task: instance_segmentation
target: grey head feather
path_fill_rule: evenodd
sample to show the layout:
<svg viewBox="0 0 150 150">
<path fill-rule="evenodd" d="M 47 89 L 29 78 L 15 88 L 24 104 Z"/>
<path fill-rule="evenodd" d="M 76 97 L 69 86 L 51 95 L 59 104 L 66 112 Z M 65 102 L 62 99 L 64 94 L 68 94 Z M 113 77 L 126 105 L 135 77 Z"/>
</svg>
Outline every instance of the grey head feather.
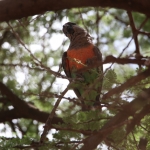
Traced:
<svg viewBox="0 0 150 150">
<path fill-rule="evenodd" d="M 70 42 L 69 50 L 70 49 L 77 49 L 83 47 L 87 45 L 92 44 L 92 38 L 86 30 L 80 27 L 74 23 L 70 22 L 69 22 L 63 25 L 63 31 L 65 35 L 69 38 Z"/>
</svg>

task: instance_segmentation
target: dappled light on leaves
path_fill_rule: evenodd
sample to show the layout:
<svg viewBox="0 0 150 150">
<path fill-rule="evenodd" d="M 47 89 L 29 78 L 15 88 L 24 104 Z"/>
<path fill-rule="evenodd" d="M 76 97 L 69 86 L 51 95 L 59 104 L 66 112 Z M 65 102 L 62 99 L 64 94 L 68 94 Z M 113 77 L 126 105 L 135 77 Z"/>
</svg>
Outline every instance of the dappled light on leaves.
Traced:
<svg viewBox="0 0 150 150">
<path fill-rule="evenodd" d="M 59 149 L 69 150 L 73 149 L 90 150 L 95 148 L 100 149 L 103 147 L 114 150 L 121 149 L 139 149 L 141 146 L 150 148 L 149 137 L 149 124 L 150 120 L 149 113 L 150 107 L 149 103 L 150 83 L 149 53 L 150 35 L 150 21 L 146 14 L 118 9 L 113 8 L 91 7 L 76 8 L 60 10 L 55 12 L 44 12 L 35 16 L 31 16 L 18 20 L 14 20 L 0 23 L 0 96 L 0 136 L 5 136 L 0 138 L 0 147 L 8 150 L 13 148 L 18 149 L 28 148 L 45 150 L 52 149 L 56 150 Z M 74 78 L 66 76 L 62 68 L 61 60 L 63 53 L 69 48 L 69 41 L 62 32 L 63 25 L 68 21 L 75 23 L 88 31 L 92 38 L 94 44 L 99 48 L 102 53 L 103 60 L 90 65 L 88 69 L 91 69 L 91 77 L 88 73 L 84 75 L 84 80 L 81 76 L 73 75 Z M 101 108 L 94 106 L 94 100 L 97 94 L 101 95 L 99 102 Z M 80 89 L 81 97 L 75 95 L 72 90 L 75 89 Z M 82 110 L 84 99 L 89 107 L 86 111 Z M 93 69 L 103 65 L 104 70 L 98 73 L 95 69 Z M 102 90 L 97 92 L 94 91 L 102 83 Z M 81 63 L 80 60 L 74 59 L 74 61 Z M 6 133 L 10 133 L 9 139 Z"/>
</svg>

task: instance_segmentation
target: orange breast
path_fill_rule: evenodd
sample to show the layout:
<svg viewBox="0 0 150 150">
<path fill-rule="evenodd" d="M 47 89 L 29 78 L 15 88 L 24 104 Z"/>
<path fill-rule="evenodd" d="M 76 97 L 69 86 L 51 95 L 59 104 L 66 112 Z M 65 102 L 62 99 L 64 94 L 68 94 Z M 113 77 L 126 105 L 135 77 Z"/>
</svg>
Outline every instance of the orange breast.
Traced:
<svg viewBox="0 0 150 150">
<path fill-rule="evenodd" d="M 67 55 L 69 62 L 69 66 L 70 68 L 74 68 L 78 70 L 83 68 L 86 67 L 86 61 L 89 59 L 94 57 L 95 56 L 93 48 L 93 45 L 90 45 L 84 48 L 78 49 L 67 50 L 69 51 L 67 51 Z"/>
</svg>

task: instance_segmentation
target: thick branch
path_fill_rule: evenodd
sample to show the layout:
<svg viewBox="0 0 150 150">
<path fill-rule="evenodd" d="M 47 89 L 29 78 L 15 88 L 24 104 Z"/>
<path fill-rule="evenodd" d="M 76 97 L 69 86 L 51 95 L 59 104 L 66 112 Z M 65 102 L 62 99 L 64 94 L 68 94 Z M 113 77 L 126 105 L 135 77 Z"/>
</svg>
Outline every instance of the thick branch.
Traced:
<svg viewBox="0 0 150 150">
<path fill-rule="evenodd" d="M 137 83 L 146 78 L 150 76 L 150 68 L 142 72 L 137 75 L 132 77 L 124 83 L 119 86 L 115 88 L 114 88 L 106 93 L 103 97 L 102 99 L 104 100 L 110 97 L 115 94 L 118 94 L 131 87 L 136 85 Z"/>
<path fill-rule="evenodd" d="M 96 7 L 100 6 L 103 7 L 110 7 L 127 10 L 130 10 L 138 12 L 145 14 L 149 16 L 150 14 L 150 10 L 149 12 L 150 6 L 150 4 L 148 0 L 110 0 L 112 1 L 108 0 L 81 0 L 83 1 L 77 0 L 73 1 L 67 0 L 61 0 L 57 1 L 51 0 L 1 0 L 0 3 L 0 21 L 7 21 L 15 19 L 19 19 L 23 17 L 26 17 L 35 15 L 40 14 L 46 11 L 56 11 L 66 9 L 81 7 L 87 7 L 91 6 Z"/>
<path fill-rule="evenodd" d="M 47 117 L 48 119 L 49 114 L 45 112 L 43 112 L 36 108 L 32 105 L 29 104 L 22 100 L 17 96 L 7 87 L 1 82 L 0 83 L 0 90 L 3 95 L 5 95 L 12 104 L 14 106 L 14 110 L 10 110 L 3 113 L 2 111 L 0 114 L 0 122 L 9 121 L 12 119 L 23 118 L 31 119 L 36 120 L 42 122 L 44 122 L 45 124 Z M 55 117 L 54 116 L 52 123 L 52 124 L 56 124 L 60 122 L 61 123 L 63 122 L 61 118 Z"/>
<path fill-rule="evenodd" d="M 48 113 L 40 111 L 37 109 L 32 108 L 32 109 L 25 114 L 20 113 L 18 110 L 12 109 L 13 110 L 0 111 L 0 123 L 5 123 L 3 122 L 14 120 L 12 119 L 17 119 L 22 118 L 36 120 L 40 122 L 45 123 L 45 122 L 49 115 Z M 53 121 L 53 125 L 54 124 L 62 123 L 63 122 L 61 118 L 55 117 L 54 116 L 52 123 Z M 31 114 L 32 113 L 34 114 Z"/>
<path fill-rule="evenodd" d="M 145 65 L 146 59 L 138 59 L 132 58 L 134 59 L 130 58 L 117 58 L 111 55 L 110 55 L 106 57 L 103 63 L 103 64 L 112 63 L 116 63 L 124 65 L 125 64 L 134 64 L 141 65 Z"/>
<path fill-rule="evenodd" d="M 136 99 L 129 103 L 125 105 L 122 111 L 117 114 L 111 119 L 102 127 L 100 131 L 99 131 L 95 134 L 92 135 L 88 137 L 84 140 L 84 146 L 80 149 L 83 150 L 92 150 L 96 148 L 98 144 L 102 142 L 113 130 L 118 128 L 119 126 L 123 125 L 126 120 L 127 120 L 129 116 L 133 116 L 136 112 L 144 107 L 148 104 L 150 103 L 150 98 L 149 100 L 150 94 L 150 89 L 149 89 L 140 93 L 139 95 Z"/>
<path fill-rule="evenodd" d="M 140 124 L 141 119 L 145 117 L 143 116 L 145 116 L 150 113 L 150 105 L 146 105 L 141 111 L 141 112 L 136 114 L 132 120 L 130 120 L 130 122 L 127 126 L 126 131 L 127 129 L 127 133 L 126 134 L 130 133 L 132 130 L 133 132 L 133 130 L 135 126 Z"/>
</svg>

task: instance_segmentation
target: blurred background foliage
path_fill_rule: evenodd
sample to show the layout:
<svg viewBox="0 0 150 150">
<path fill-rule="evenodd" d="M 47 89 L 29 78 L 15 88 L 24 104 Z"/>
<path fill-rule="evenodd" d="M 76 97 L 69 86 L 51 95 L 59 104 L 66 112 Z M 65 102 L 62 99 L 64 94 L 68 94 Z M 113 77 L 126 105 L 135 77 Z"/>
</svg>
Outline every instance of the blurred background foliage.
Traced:
<svg viewBox="0 0 150 150">
<path fill-rule="evenodd" d="M 61 61 L 62 53 L 67 50 L 69 43 L 68 39 L 64 35 L 62 31 L 63 24 L 69 21 L 74 22 L 88 30 L 93 39 L 94 43 L 99 47 L 103 55 L 103 60 L 107 55 L 112 55 L 118 57 L 132 38 L 132 31 L 129 23 L 129 19 L 126 11 L 99 7 L 98 8 L 90 7 L 86 8 L 79 8 L 59 11 L 57 12 L 48 12 L 39 15 L 12 21 L 0 23 L 0 80 L 6 85 L 19 97 L 28 103 L 30 103 L 42 111 L 49 112 L 52 110 L 54 103 L 68 83 L 68 79 L 63 79 L 51 73 L 46 67 L 48 67 L 52 70 L 64 74 L 64 73 L 61 67 Z M 65 96 L 57 110 L 57 115 L 63 118 L 64 124 L 55 126 L 58 128 L 68 128 L 68 126 L 75 130 L 90 130 L 94 131 L 100 129 L 106 122 L 109 118 L 118 112 L 119 106 L 118 104 L 124 104 L 136 97 L 140 90 L 146 87 L 149 80 L 148 78 L 146 82 L 142 81 L 142 84 L 139 84 L 131 89 L 127 89 L 122 94 L 116 95 L 118 101 L 116 102 L 111 99 L 107 99 L 104 104 L 109 104 L 110 109 L 106 109 L 101 113 L 95 111 L 87 112 L 81 112 L 79 107 L 70 102 L 75 96 L 71 90 Z M 16 144 L 25 144 L 30 142 L 34 139 L 39 139 L 43 128 L 41 127 L 45 124 L 36 121 L 36 120 L 25 119 L 15 119 L 9 122 L 1 122 L 0 127 L 0 135 L 5 137 L 0 138 L 0 147 L 4 149 L 11 149 Z M 103 67 L 108 68 L 105 76 L 102 94 L 119 85 L 124 82 L 132 76 L 137 74 L 139 70 L 138 65 L 123 65 L 113 64 L 110 68 L 110 64 L 108 64 Z M 141 127 L 136 127 L 136 129 L 124 139 L 125 133 L 125 127 L 123 127 L 111 134 L 110 138 L 115 140 L 111 146 L 107 143 L 114 150 L 116 145 L 121 149 L 136 149 L 136 141 L 138 141 L 141 136 L 149 137 L 145 128 L 149 131 L 149 116 L 146 116 L 141 123 Z M 61 131 L 52 130 L 48 136 L 50 140 L 49 146 L 40 149 L 58 149 L 59 144 L 55 144 L 61 141 L 61 142 L 66 143 L 59 149 L 69 149 L 73 144 L 68 144 L 70 139 L 77 140 L 82 140 L 84 136 L 81 132 Z M 150 56 L 150 37 L 147 35 L 139 34 L 138 38 L 142 56 Z M 132 57 L 135 50 L 134 39 L 132 41 L 123 53 L 122 57 Z M 133 13 L 133 17 L 136 26 L 138 29 L 145 18 L 144 14 Z M 0 110 L 9 110 L 14 109 L 12 105 L 6 101 L 5 103 L 0 102 Z M 150 32 L 150 20 L 145 24 L 140 31 Z M 4 96 L 0 95 L 0 100 Z M 20 143 L 18 137 L 22 139 Z M 38 61 L 42 64 L 43 65 L 39 65 Z M 99 148 L 103 146 L 105 145 L 100 145 Z M 14 137 L 17 139 L 12 139 Z M 9 140 L 5 138 L 10 138 Z M 14 140 L 12 145 L 12 140 Z"/>
</svg>

